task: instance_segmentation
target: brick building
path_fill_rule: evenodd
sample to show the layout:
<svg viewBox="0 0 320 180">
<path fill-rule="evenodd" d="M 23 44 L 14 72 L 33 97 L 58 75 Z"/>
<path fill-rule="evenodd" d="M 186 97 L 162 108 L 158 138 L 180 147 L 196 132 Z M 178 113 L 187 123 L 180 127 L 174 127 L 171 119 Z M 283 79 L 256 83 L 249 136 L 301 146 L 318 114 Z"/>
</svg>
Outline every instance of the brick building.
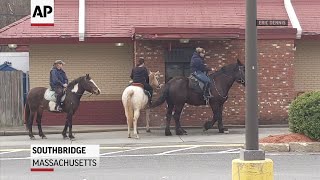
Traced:
<svg viewBox="0 0 320 180">
<path fill-rule="evenodd" d="M 52 63 L 55 59 L 60 58 L 66 61 L 65 69 L 70 79 L 76 78 L 86 73 L 90 74 L 103 92 L 100 96 L 82 97 L 82 102 L 74 118 L 74 124 L 125 124 L 126 122 L 121 101 L 121 94 L 128 83 L 131 69 L 137 57 L 144 57 L 148 68 L 152 71 L 160 71 L 162 84 L 171 77 L 178 75 L 188 75 L 190 55 L 196 46 L 203 46 L 209 53 L 206 59 L 209 66 L 217 70 L 224 65 L 235 62 L 238 57 L 244 63 L 245 36 L 245 1 L 227 0 L 216 0 L 208 1 L 204 0 L 176 1 L 162 0 L 158 1 L 146 0 L 137 1 L 133 0 L 119 1 L 87 0 L 85 6 L 85 34 L 79 33 L 79 4 L 78 0 L 65 1 L 61 0 L 55 0 L 55 25 L 51 27 L 30 27 L 30 15 L 0 30 L 0 44 L 16 43 L 20 45 L 28 45 L 30 56 L 30 84 L 31 88 L 38 86 L 48 86 L 50 68 Z M 297 28 L 297 24 L 291 24 L 292 18 L 288 17 L 289 9 L 282 0 L 260 0 L 258 4 L 258 19 L 279 19 L 289 20 L 289 27 L 258 27 L 258 47 L 260 124 L 275 124 L 286 123 L 288 106 L 299 91 L 319 89 L 320 85 L 310 78 L 311 74 L 315 78 L 320 77 L 320 73 L 314 69 L 319 66 L 319 50 L 320 17 L 316 7 L 320 7 L 319 1 L 311 0 L 308 6 L 315 8 L 314 12 L 306 11 L 302 0 L 296 0 L 292 2 L 298 17 L 302 31 Z M 244 124 L 245 106 L 244 87 L 234 84 L 229 93 L 229 100 L 225 103 L 223 118 L 225 124 Z M 204 121 L 212 118 L 211 108 L 205 106 L 195 107 L 186 105 L 181 118 L 182 126 L 200 126 Z M 151 126 L 158 126 L 164 124 L 165 110 L 165 105 L 152 110 L 151 119 Z M 65 120 L 65 115 L 46 113 L 43 119 L 44 124 L 51 125 L 63 125 Z M 318 14 L 313 21 L 317 26 L 310 22 L 310 13 Z M 140 125 L 145 124 L 141 115 Z M 156 91 L 155 99 L 160 94 Z M 84 37 L 84 41 L 78 41 Z"/>
</svg>

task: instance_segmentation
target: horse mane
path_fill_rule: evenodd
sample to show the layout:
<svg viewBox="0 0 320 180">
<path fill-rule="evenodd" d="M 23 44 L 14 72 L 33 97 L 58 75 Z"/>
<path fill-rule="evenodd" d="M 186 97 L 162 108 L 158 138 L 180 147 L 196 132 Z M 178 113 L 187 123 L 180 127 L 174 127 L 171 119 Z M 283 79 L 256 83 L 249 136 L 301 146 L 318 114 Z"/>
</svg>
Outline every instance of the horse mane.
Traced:
<svg viewBox="0 0 320 180">
<path fill-rule="evenodd" d="M 209 75 L 209 76 L 211 79 L 215 77 L 222 75 L 220 74 L 225 74 L 229 75 L 228 72 L 230 71 L 228 71 L 229 69 L 228 68 L 237 64 L 229 64 L 227 65 L 226 65 L 221 68 L 217 71 Z M 232 69 L 234 70 L 237 68 L 235 67 Z"/>
<path fill-rule="evenodd" d="M 84 76 L 82 76 L 80 77 L 76 79 L 75 79 L 68 84 L 67 89 L 72 89 L 75 85 L 81 81 L 82 78 L 83 80 Z"/>
</svg>

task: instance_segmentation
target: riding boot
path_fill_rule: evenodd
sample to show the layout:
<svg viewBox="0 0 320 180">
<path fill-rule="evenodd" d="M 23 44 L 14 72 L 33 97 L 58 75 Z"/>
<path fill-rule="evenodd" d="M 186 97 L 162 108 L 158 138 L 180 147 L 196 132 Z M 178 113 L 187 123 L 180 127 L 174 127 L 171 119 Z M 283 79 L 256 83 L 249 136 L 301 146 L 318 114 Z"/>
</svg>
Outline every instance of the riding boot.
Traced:
<svg viewBox="0 0 320 180">
<path fill-rule="evenodd" d="M 206 88 L 206 94 L 209 99 L 214 97 L 213 96 L 213 94 L 212 96 L 210 89 L 210 84 L 208 84 Z"/>
<path fill-rule="evenodd" d="M 63 111 L 62 110 L 61 105 L 61 97 L 59 96 L 57 96 L 56 106 L 55 110 L 59 112 Z"/>
<path fill-rule="evenodd" d="M 210 84 L 208 83 L 206 83 L 203 90 L 203 95 L 204 93 L 205 98 L 212 98 L 213 97 L 209 91 L 210 91 Z"/>
</svg>

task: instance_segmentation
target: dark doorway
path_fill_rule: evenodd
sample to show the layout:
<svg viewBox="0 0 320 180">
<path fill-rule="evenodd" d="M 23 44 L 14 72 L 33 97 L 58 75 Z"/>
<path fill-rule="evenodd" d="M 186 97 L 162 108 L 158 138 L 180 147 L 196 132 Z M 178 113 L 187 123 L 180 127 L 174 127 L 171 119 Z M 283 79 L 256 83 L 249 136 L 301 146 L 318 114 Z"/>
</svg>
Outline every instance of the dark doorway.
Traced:
<svg viewBox="0 0 320 180">
<path fill-rule="evenodd" d="M 194 48 L 188 48 L 190 47 L 186 48 L 174 48 L 170 50 L 172 51 L 166 51 L 165 56 L 165 61 L 166 73 L 165 80 L 166 82 L 170 80 L 172 78 L 178 76 L 184 76 L 186 77 L 190 75 L 190 62 L 192 55 L 194 51 Z"/>
</svg>

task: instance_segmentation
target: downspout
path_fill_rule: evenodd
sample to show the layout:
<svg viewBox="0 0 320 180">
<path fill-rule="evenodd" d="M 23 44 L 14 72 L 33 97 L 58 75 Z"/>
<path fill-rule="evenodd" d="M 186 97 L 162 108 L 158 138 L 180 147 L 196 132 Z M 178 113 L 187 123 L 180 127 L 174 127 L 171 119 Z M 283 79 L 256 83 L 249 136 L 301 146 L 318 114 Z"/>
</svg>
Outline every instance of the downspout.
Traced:
<svg viewBox="0 0 320 180">
<path fill-rule="evenodd" d="M 133 39 L 134 43 L 133 41 L 134 49 L 134 61 L 133 59 L 134 63 L 133 61 L 133 67 L 135 67 L 137 60 L 137 53 L 138 55 L 137 50 L 137 41 L 134 37 Z"/>
<path fill-rule="evenodd" d="M 302 29 L 298 19 L 294 10 L 293 6 L 291 2 L 291 0 L 284 0 L 284 5 L 289 18 L 291 23 L 293 27 L 297 29 L 296 39 L 301 39 Z"/>
<path fill-rule="evenodd" d="M 79 41 L 84 41 L 85 35 L 85 0 L 79 0 L 79 25 L 78 29 L 79 33 Z"/>
</svg>

